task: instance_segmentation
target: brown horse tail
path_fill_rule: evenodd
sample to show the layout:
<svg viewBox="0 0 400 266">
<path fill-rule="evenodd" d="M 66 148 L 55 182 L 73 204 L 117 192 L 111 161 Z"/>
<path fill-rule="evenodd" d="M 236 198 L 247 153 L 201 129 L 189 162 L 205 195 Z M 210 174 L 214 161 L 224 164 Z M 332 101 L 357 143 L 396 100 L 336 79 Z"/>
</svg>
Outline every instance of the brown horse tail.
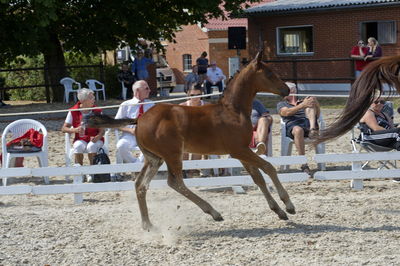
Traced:
<svg viewBox="0 0 400 266">
<path fill-rule="evenodd" d="M 86 123 L 87 127 L 92 128 L 118 128 L 127 125 L 132 125 L 137 123 L 137 119 L 115 119 L 110 117 L 106 115 L 94 113 L 86 117 L 84 122 Z"/>
<path fill-rule="evenodd" d="M 334 122 L 327 128 L 321 132 L 320 136 L 315 139 L 315 144 L 336 138 L 344 134 L 353 128 L 357 124 L 374 100 L 374 99 L 382 95 L 384 83 L 388 85 L 390 90 L 390 96 L 396 88 L 400 92 L 400 78 L 399 74 L 400 68 L 400 56 L 390 56 L 370 63 L 362 72 L 359 78 L 353 84 L 347 101 L 344 109 Z"/>
</svg>

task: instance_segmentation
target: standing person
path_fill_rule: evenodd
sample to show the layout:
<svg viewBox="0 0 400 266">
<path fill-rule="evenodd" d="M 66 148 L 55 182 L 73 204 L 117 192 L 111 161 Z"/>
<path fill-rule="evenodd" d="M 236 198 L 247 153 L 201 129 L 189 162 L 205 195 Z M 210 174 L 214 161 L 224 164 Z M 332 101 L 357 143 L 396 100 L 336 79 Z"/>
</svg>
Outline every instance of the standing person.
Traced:
<svg viewBox="0 0 400 266">
<path fill-rule="evenodd" d="M 62 133 L 75 133 L 73 144 L 73 152 L 75 156 L 75 162 L 83 166 L 83 153 L 87 152 L 90 164 L 92 165 L 94 156 L 95 156 L 104 143 L 103 137 L 105 132 L 104 129 L 86 128 L 82 122 L 83 117 L 87 115 L 92 112 L 95 113 L 100 113 L 103 111 L 100 109 L 86 110 L 78 111 L 74 111 L 75 109 L 96 107 L 95 103 L 95 99 L 94 92 L 86 88 L 78 89 L 77 95 L 78 101 L 74 106 L 70 108 L 65 121 L 61 129 Z"/>
<path fill-rule="evenodd" d="M 127 93 L 126 98 L 132 98 L 132 91 L 131 89 L 133 84 L 136 80 L 135 76 L 134 75 L 130 69 L 129 71 L 129 67 L 127 62 L 124 62 L 121 67 L 121 70 L 118 72 L 117 77 L 119 83 L 124 82 L 124 85 L 127 89 Z M 121 94 L 121 100 L 123 97 L 122 96 Z"/>
<path fill-rule="evenodd" d="M 140 49 L 137 55 L 134 59 L 135 59 L 133 63 L 132 64 L 132 73 L 134 73 L 137 79 L 140 80 L 145 80 L 147 81 L 149 77 L 149 74 L 147 68 L 148 65 L 154 63 L 154 61 L 150 58 L 148 58 L 144 56 L 144 51 Z"/>
<path fill-rule="evenodd" d="M 222 81 L 225 77 L 222 71 L 217 65 L 215 61 L 212 61 L 210 66 L 207 71 L 206 88 L 206 94 L 210 94 L 212 92 L 211 89 L 212 86 L 217 86 L 220 93 L 221 92 L 223 91 L 223 86 Z"/>
<path fill-rule="evenodd" d="M 256 152 L 259 155 L 268 155 L 268 140 L 269 142 L 268 136 L 271 129 L 272 124 L 273 120 L 268 109 L 266 109 L 262 103 L 258 99 L 254 99 L 252 104 L 251 121 L 253 126 L 253 130 L 255 133 L 254 137 Z"/>
<path fill-rule="evenodd" d="M 359 40 L 357 45 L 352 48 L 351 53 L 351 58 L 357 59 L 355 61 L 355 76 L 358 77 L 361 73 L 361 72 L 368 63 L 364 60 L 367 54 L 369 49 L 365 46 L 363 41 L 361 40 Z"/>
<path fill-rule="evenodd" d="M 305 146 L 304 137 L 312 137 L 318 134 L 319 130 L 317 118 L 320 116 L 320 107 L 316 98 L 309 96 L 298 102 L 297 96 L 289 95 L 297 93 L 297 89 L 294 83 L 287 82 L 286 84 L 290 89 L 290 94 L 284 98 L 284 101 L 279 102 L 277 105 L 277 111 L 285 123 L 287 137 L 293 139 L 298 153 L 300 155 L 305 155 Z M 309 174 L 310 174 L 310 170 L 309 165 L 305 164 L 301 166 L 301 170 Z"/>
<path fill-rule="evenodd" d="M 377 58 L 382 57 L 382 49 L 378 42 L 374 37 L 370 37 L 369 39 L 368 37 L 368 50 L 369 48 L 367 55 L 364 60 L 370 60 L 374 58 Z"/>
<path fill-rule="evenodd" d="M 133 98 L 124 102 L 121 104 L 115 117 L 115 119 L 131 118 L 131 119 L 140 117 L 140 116 L 154 105 L 153 103 L 138 105 L 138 103 L 149 102 L 151 101 L 147 99 L 149 97 L 150 89 L 147 82 L 143 80 L 139 80 L 134 83 L 132 87 L 133 93 Z M 133 163 L 137 161 L 137 159 L 131 153 L 137 145 L 135 134 L 135 125 L 130 125 L 118 129 L 123 132 L 122 137 L 118 140 L 117 145 L 117 152 L 121 157 L 124 163 Z"/>
<path fill-rule="evenodd" d="M 197 65 L 193 65 L 192 68 L 192 72 L 188 74 L 185 78 L 184 89 L 185 93 L 187 93 L 190 88 L 192 88 L 193 85 L 200 83 L 200 78 L 198 74 L 198 69 Z"/>
<path fill-rule="evenodd" d="M 209 64 L 207 57 L 207 52 L 204 51 L 198 59 L 197 57 L 196 64 L 198 67 L 198 72 L 197 72 L 200 78 L 199 83 L 201 83 L 202 84 L 206 78 L 207 71 Z"/>
</svg>

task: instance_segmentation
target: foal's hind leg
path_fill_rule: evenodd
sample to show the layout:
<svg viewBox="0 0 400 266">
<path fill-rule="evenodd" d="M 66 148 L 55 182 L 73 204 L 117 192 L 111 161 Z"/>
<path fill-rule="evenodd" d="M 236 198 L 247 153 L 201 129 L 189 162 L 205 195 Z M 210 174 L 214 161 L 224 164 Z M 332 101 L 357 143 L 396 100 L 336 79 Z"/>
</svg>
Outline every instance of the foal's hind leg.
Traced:
<svg viewBox="0 0 400 266">
<path fill-rule="evenodd" d="M 259 186 L 265 197 L 271 210 L 272 210 L 278 215 L 280 219 L 284 220 L 288 220 L 288 218 L 286 214 L 279 206 L 270 193 L 266 185 L 266 183 L 263 177 L 257 168 L 250 165 L 242 161 L 241 161 L 246 170 L 249 172 L 255 184 Z"/>
<path fill-rule="evenodd" d="M 149 231 L 152 226 L 151 222 L 150 222 L 148 214 L 148 210 L 146 200 L 146 195 L 148 187 L 150 182 L 157 172 L 159 168 L 163 162 L 161 158 L 153 154 L 143 150 L 142 151 L 145 156 L 145 162 L 143 167 L 140 173 L 135 182 L 136 193 L 139 205 L 142 221 L 142 228 Z"/>
<path fill-rule="evenodd" d="M 198 196 L 187 188 L 183 181 L 182 172 L 182 161 L 173 160 L 167 161 L 166 159 L 166 163 L 168 167 L 168 185 L 175 190 L 190 200 L 202 209 L 206 213 L 211 215 L 215 221 L 222 221 L 223 219 L 220 213 L 215 210 L 210 204 Z"/>
<path fill-rule="evenodd" d="M 286 207 L 286 211 L 291 214 L 295 214 L 295 208 L 289 197 L 287 191 L 285 190 L 277 176 L 276 168 L 272 166 L 272 164 L 264 160 L 253 152 L 250 148 L 241 149 L 239 153 L 231 154 L 232 157 L 240 160 L 244 163 L 246 163 L 257 168 L 259 168 L 269 176 L 274 184 L 277 190 L 278 194 L 280 198 L 284 203 Z"/>
</svg>

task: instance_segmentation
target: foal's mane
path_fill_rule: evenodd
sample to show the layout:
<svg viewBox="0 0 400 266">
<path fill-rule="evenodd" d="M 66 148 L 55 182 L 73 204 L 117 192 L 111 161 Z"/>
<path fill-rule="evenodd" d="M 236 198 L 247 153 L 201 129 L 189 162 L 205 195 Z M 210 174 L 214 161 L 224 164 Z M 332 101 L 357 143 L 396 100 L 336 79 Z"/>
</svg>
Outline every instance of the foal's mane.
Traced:
<svg viewBox="0 0 400 266">
<path fill-rule="evenodd" d="M 316 140 L 317 143 L 336 138 L 344 134 L 353 128 L 359 121 L 372 103 L 374 99 L 381 96 L 383 92 L 383 86 L 385 83 L 390 87 L 389 95 L 393 94 L 395 90 L 400 91 L 400 78 L 399 74 L 400 68 L 400 56 L 391 56 L 372 62 L 364 69 L 359 77 L 352 86 L 345 108 L 337 118 L 333 124 L 321 132 L 321 135 Z"/>
</svg>

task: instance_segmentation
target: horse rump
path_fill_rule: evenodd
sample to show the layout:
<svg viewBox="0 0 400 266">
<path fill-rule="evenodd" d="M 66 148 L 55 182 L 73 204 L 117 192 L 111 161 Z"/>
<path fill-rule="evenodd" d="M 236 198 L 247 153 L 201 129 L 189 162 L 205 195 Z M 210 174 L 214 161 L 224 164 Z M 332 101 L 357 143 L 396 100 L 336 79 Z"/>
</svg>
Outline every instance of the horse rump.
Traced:
<svg viewBox="0 0 400 266">
<path fill-rule="evenodd" d="M 107 115 L 95 113 L 92 113 L 84 118 L 84 122 L 88 128 L 117 128 L 128 125 L 132 125 L 137 123 L 137 119 L 115 119 Z"/>
</svg>

